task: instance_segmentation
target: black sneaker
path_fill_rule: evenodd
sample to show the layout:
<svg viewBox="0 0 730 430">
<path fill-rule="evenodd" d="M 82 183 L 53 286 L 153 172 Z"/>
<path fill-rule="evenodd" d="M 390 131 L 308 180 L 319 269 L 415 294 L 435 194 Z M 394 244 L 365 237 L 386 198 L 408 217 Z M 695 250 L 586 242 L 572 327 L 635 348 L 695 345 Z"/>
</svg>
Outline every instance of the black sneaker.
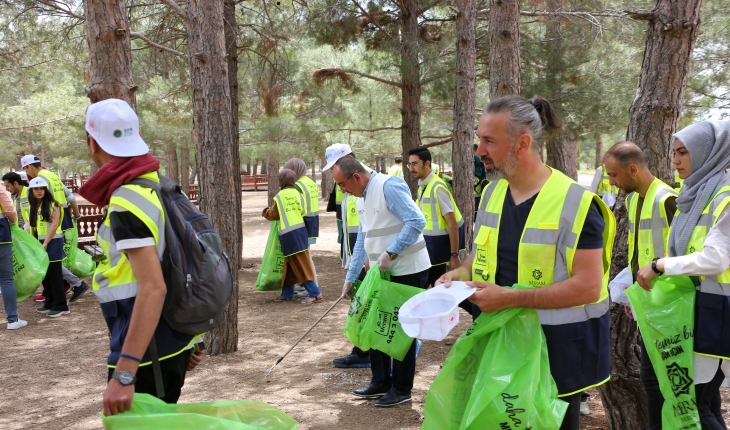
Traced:
<svg viewBox="0 0 730 430">
<path fill-rule="evenodd" d="M 370 399 L 375 398 L 380 398 L 388 393 L 388 388 L 375 385 L 371 384 L 366 387 L 353 390 L 353 394 L 358 397 Z"/>
<path fill-rule="evenodd" d="M 407 402 L 411 402 L 412 398 L 410 393 L 405 395 L 398 394 L 395 390 L 391 389 L 387 394 L 376 401 L 375 404 L 376 407 L 390 407 Z"/>
<path fill-rule="evenodd" d="M 335 359 L 333 361 L 334 366 L 338 368 L 370 368 L 371 366 L 369 358 L 369 355 L 360 356 L 352 352 L 350 355 L 343 357 Z"/>
<path fill-rule="evenodd" d="M 52 310 L 49 308 L 44 307 L 40 307 L 36 309 L 37 312 L 43 314 L 47 314 Z"/>
<path fill-rule="evenodd" d="M 66 311 L 51 311 L 47 313 L 47 316 L 51 318 L 57 318 L 66 315 L 70 314 L 70 311 L 68 310 L 64 310 Z"/>
<path fill-rule="evenodd" d="M 75 301 L 79 298 L 89 289 L 89 285 L 82 281 L 82 282 L 78 287 L 74 287 L 72 296 L 69 300 L 69 302 L 73 302 Z"/>
</svg>

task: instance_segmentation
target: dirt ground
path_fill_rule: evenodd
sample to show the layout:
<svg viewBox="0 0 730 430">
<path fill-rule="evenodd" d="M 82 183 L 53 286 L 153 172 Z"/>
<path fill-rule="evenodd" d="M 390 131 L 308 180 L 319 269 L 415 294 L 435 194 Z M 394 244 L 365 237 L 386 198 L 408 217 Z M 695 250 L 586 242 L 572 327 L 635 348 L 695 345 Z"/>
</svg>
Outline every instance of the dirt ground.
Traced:
<svg viewBox="0 0 730 430">
<path fill-rule="evenodd" d="M 463 312 L 459 324 L 443 342 L 425 341 L 418 360 L 412 403 L 386 409 L 375 408 L 373 400 L 359 400 L 350 394 L 352 389 L 367 385 L 370 379 L 370 369 L 336 369 L 330 361 L 349 352 L 350 346 L 342 331 L 349 303 L 341 302 L 273 371 L 268 382 L 263 380 L 264 373 L 288 348 L 339 296 L 345 273 L 339 266 L 336 223 L 333 214 L 320 212 L 321 234 L 317 244 L 311 248 L 325 302 L 309 306 L 297 303 L 274 303 L 277 292 L 258 292 L 254 287 L 270 225 L 259 215 L 266 202 L 266 191 L 244 193 L 243 209 L 244 263 L 240 278 L 239 325 L 238 352 L 222 356 L 207 357 L 201 365 L 187 376 L 180 403 L 189 403 L 219 400 L 243 399 L 264 401 L 283 410 L 297 421 L 300 429 L 418 429 L 422 422 L 425 397 L 453 342 L 469 325 L 470 317 Z M 102 396 L 106 381 L 107 330 L 94 294 L 88 293 L 70 306 L 72 314 L 58 319 L 50 319 L 35 312 L 36 304 L 29 299 L 19 304 L 19 315 L 30 323 L 27 328 L 9 332 L 0 326 L 0 429 L 102 429 L 100 417 Z M 601 403 L 596 390 L 589 401 L 591 416 L 582 418 L 581 429 L 607 429 Z"/>
</svg>

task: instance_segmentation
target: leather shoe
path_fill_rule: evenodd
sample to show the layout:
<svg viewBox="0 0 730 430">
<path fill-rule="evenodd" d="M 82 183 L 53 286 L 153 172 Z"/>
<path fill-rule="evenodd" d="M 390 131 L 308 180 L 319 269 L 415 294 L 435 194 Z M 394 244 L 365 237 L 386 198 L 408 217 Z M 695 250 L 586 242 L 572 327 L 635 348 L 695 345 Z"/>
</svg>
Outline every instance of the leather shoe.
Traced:
<svg viewBox="0 0 730 430">
<path fill-rule="evenodd" d="M 412 398 L 411 394 L 404 395 L 398 394 L 395 390 L 391 389 L 387 394 L 376 401 L 375 404 L 376 407 L 390 407 L 407 402 L 411 402 Z"/>
<path fill-rule="evenodd" d="M 333 362 L 334 366 L 338 368 L 371 368 L 369 356 L 370 355 L 360 356 L 354 353 L 352 353 L 344 357 L 334 359 Z"/>
<path fill-rule="evenodd" d="M 371 384 L 364 388 L 355 389 L 352 393 L 356 396 L 363 398 L 380 398 L 388 393 L 388 388 Z"/>
</svg>

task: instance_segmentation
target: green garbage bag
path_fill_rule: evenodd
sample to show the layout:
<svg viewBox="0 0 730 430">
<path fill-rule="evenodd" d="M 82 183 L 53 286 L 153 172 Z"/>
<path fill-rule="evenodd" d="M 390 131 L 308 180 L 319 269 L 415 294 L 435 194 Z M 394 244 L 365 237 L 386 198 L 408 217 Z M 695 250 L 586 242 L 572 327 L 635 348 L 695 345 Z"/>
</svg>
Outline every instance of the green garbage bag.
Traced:
<svg viewBox="0 0 730 430">
<path fill-rule="evenodd" d="M 45 277 L 49 263 L 49 258 L 47 252 L 39 241 L 29 233 L 14 225 L 10 226 L 11 231 L 13 251 L 13 278 L 16 290 L 17 300 L 20 301 L 24 300 L 34 293 Z"/>
<path fill-rule="evenodd" d="M 374 265 L 368 272 L 352 300 L 345 326 L 344 333 L 353 344 L 364 350 L 374 349 L 383 352 L 400 361 L 405 357 L 413 341 L 403 330 L 398 319 L 398 309 L 410 298 L 424 290 L 392 282 L 385 278 L 389 278 L 388 274 L 382 275 L 378 265 Z"/>
<path fill-rule="evenodd" d="M 62 262 L 62 265 L 71 271 L 75 275 L 82 278 L 92 275 L 96 268 L 96 264 L 92 259 L 90 255 L 82 250 L 78 249 L 78 230 L 74 221 L 74 228 L 68 230 L 64 232 L 65 243 L 64 246 L 64 251 L 66 256 Z"/>
<path fill-rule="evenodd" d="M 279 221 L 273 221 L 271 224 L 269 235 L 265 249 L 261 267 L 257 279 L 255 286 L 257 290 L 263 291 L 280 290 L 283 276 L 285 262 L 278 233 L 278 227 Z"/>
<path fill-rule="evenodd" d="M 430 387 L 424 408 L 424 421 L 421 430 L 476 429 L 481 430 L 526 429 L 557 430 L 561 426 L 568 404 L 558 398 L 557 387 L 551 375 L 545 337 L 536 311 L 532 309 L 510 308 L 501 311 L 481 314 L 470 327 L 454 344 L 446 359 L 442 369 Z"/>
<path fill-rule="evenodd" d="M 107 417 L 102 414 L 102 421 L 106 430 L 141 430 L 145 429 L 166 430 L 191 429 L 222 430 L 255 430 L 259 429 L 274 430 L 294 430 L 298 428 L 296 421 L 282 411 L 262 402 L 243 400 L 238 400 L 198 403 L 194 404 L 168 404 L 148 394 L 135 393 L 131 410 L 123 413 Z"/>
<path fill-rule="evenodd" d="M 651 281 L 652 291 L 646 291 L 636 283 L 625 291 L 631 303 L 649 357 L 656 374 L 664 400 L 662 411 L 662 429 L 667 430 L 701 429 L 701 425 L 695 402 L 695 390 L 693 382 L 693 354 L 694 310 L 696 291 L 694 284 L 690 278 L 685 276 L 658 276 Z"/>
</svg>

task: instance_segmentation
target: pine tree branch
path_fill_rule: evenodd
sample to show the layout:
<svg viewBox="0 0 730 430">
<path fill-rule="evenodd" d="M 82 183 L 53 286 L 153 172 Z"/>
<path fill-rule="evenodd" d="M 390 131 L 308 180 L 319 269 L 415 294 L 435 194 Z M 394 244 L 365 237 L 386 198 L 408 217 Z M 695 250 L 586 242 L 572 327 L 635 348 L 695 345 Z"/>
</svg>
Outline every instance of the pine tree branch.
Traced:
<svg viewBox="0 0 730 430">
<path fill-rule="evenodd" d="M 29 124 L 20 126 L 16 126 L 6 127 L 0 128 L 0 131 L 13 130 L 31 128 L 48 124 L 62 121 L 78 117 L 83 116 L 83 114 L 77 114 L 75 115 L 68 115 L 64 117 L 33 124 Z"/>
<path fill-rule="evenodd" d="M 402 88 L 402 83 L 391 81 L 350 69 L 328 68 L 322 68 L 314 71 L 313 76 L 315 80 L 315 83 L 320 82 L 337 77 L 343 79 L 337 75 L 345 74 L 352 74 L 356 75 L 389 85 Z"/>
<path fill-rule="evenodd" d="M 403 127 L 399 126 L 392 126 L 390 127 L 383 127 L 372 129 L 347 128 L 337 129 L 332 129 L 321 132 L 321 134 L 338 131 L 363 132 L 374 132 L 390 130 L 399 130 Z"/>
<path fill-rule="evenodd" d="M 77 14 L 71 11 L 69 5 L 65 4 L 66 8 L 63 8 L 57 4 L 58 2 L 54 0 L 35 0 L 40 4 L 68 16 L 84 21 L 85 17 Z"/>
<path fill-rule="evenodd" d="M 434 2 L 428 6 L 419 10 L 417 13 L 417 16 L 421 16 L 426 12 L 433 8 L 442 2 L 444 1 L 442 0 L 434 0 Z"/>
<path fill-rule="evenodd" d="M 359 4 L 357 0 L 352 0 L 352 1 L 361 12 L 367 16 L 369 20 L 369 22 L 373 23 L 377 28 L 391 39 L 393 39 L 393 36 L 388 33 L 385 29 L 378 24 L 376 20 L 374 20 L 366 10 Z"/>
<path fill-rule="evenodd" d="M 166 4 L 185 20 L 187 19 L 187 16 L 186 11 L 179 6 L 176 0 L 161 0 L 162 3 Z"/>
<path fill-rule="evenodd" d="M 158 49 L 166 51 L 183 58 L 188 59 L 188 55 L 185 54 L 172 48 L 167 47 L 154 42 L 142 34 L 137 32 L 130 32 L 130 38 L 136 38 L 144 41 L 150 46 L 158 48 Z"/>
<path fill-rule="evenodd" d="M 11 68 L 6 68 L 0 69 L 0 72 L 13 71 L 23 69 L 30 68 L 53 61 L 57 60 L 55 59 L 50 59 L 48 60 L 47 60 L 32 64 L 23 66 L 19 66 Z"/>
<path fill-rule="evenodd" d="M 448 137 L 448 138 L 441 140 L 433 142 L 423 145 L 424 148 L 427 148 L 437 146 L 451 142 L 452 142 L 453 138 L 454 137 Z"/>
</svg>

